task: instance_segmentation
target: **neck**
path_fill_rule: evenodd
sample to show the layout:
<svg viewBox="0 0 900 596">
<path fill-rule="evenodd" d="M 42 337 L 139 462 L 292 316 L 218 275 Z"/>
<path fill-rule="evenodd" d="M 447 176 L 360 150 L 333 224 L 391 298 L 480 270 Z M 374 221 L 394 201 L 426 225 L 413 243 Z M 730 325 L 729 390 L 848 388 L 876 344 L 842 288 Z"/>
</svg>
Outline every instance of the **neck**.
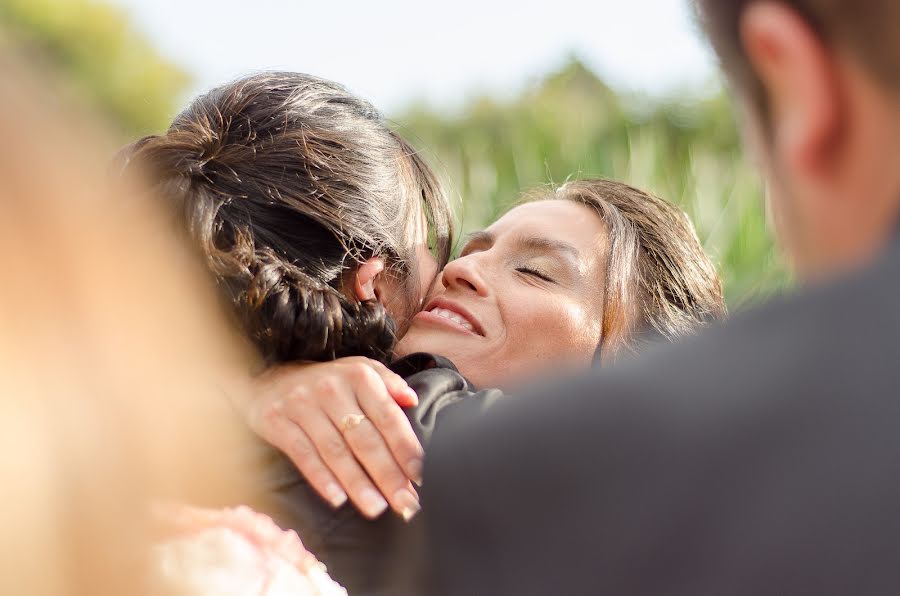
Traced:
<svg viewBox="0 0 900 596">
<path fill-rule="evenodd" d="M 900 193 L 896 193 L 897 199 L 882 202 L 876 206 L 870 202 L 864 212 L 857 208 L 854 213 L 835 214 L 833 226 L 829 226 L 829 232 L 820 235 L 818 242 L 817 258 L 811 259 L 799 273 L 807 280 L 813 280 L 831 277 L 866 266 L 874 260 L 896 239 L 900 238 Z"/>
</svg>

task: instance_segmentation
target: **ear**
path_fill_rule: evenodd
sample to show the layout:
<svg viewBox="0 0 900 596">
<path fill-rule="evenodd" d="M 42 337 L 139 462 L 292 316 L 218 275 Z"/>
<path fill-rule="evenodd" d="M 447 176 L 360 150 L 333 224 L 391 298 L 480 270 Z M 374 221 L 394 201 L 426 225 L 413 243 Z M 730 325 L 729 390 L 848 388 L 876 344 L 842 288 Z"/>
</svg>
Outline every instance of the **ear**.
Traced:
<svg viewBox="0 0 900 596">
<path fill-rule="evenodd" d="M 355 296 L 358 300 L 363 301 L 378 299 L 375 284 L 377 276 L 384 271 L 385 264 L 382 258 L 373 257 L 367 260 L 359 266 L 356 273 L 353 287 Z"/>
<path fill-rule="evenodd" d="M 835 58 L 808 24 L 798 13 L 778 2 L 765 0 L 751 3 L 742 16 L 740 26 L 742 41 L 749 59 L 764 88 L 768 100 L 770 133 L 769 142 L 774 159 L 790 169 L 792 174 L 827 174 L 836 146 L 835 142 L 841 133 L 841 118 L 842 102 L 837 84 L 838 68 Z"/>
</svg>

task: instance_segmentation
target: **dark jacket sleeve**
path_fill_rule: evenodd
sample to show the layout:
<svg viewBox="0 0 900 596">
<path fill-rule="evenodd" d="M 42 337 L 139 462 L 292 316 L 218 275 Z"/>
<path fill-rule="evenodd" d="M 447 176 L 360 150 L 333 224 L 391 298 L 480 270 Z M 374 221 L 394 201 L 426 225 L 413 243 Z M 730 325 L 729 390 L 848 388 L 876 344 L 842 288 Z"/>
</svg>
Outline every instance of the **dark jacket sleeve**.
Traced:
<svg viewBox="0 0 900 596">
<path fill-rule="evenodd" d="M 395 371 L 412 373 L 404 376 L 411 388 L 416 391 L 420 403 L 414 408 L 407 409 L 407 415 L 416 433 L 423 445 L 427 446 L 438 423 L 450 412 L 454 411 L 460 404 L 465 402 L 471 411 L 483 412 L 496 402 L 504 398 L 503 392 L 497 389 L 478 390 L 460 374 L 452 362 L 439 356 L 419 353 L 408 356 L 391 366 Z"/>
</svg>

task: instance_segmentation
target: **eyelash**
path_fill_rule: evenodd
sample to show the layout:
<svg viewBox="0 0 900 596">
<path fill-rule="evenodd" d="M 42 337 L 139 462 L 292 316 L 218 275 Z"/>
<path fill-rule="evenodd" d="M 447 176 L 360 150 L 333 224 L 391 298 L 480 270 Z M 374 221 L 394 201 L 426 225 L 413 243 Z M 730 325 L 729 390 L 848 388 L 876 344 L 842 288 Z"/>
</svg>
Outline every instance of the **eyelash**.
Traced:
<svg viewBox="0 0 900 596">
<path fill-rule="evenodd" d="M 517 272 L 539 278 L 544 281 L 550 282 L 554 282 L 554 280 L 542 272 L 528 267 L 517 267 L 516 270 Z"/>
</svg>

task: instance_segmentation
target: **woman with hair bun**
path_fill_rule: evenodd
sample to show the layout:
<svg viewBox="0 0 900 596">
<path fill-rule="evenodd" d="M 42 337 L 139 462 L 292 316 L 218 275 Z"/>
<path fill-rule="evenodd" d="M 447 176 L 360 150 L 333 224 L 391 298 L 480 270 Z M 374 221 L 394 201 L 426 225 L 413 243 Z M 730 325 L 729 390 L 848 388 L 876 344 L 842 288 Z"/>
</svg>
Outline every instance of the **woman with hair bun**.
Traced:
<svg viewBox="0 0 900 596">
<path fill-rule="evenodd" d="M 330 360 L 369 372 L 359 402 L 416 404 L 416 394 L 383 364 L 392 360 L 394 345 L 421 306 L 430 285 L 449 257 L 453 222 L 448 201 L 434 173 L 402 138 L 389 129 L 376 108 L 332 82 L 296 72 L 258 73 L 216 88 L 194 100 L 163 134 L 143 138 L 121 151 L 119 162 L 124 174 L 132 169 L 146 176 L 210 271 L 242 332 L 255 345 L 265 365 Z M 324 549 L 326 564 L 335 561 L 323 544 L 333 524 L 331 507 L 343 504 L 348 497 L 333 478 L 315 493 L 286 457 L 266 445 L 259 459 L 259 477 L 246 480 L 263 494 L 260 505 L 285 527 L 295 529 L 313 552 Z M 404 413 L 397 408 L 372 435 L 390 437 L 368 449 L 406 455 L 399 461 L 421 462 L 422 448 Z M 397 467 L 394 474 L 404 478 L 404 490 L 393 495 L 390 505 L 399 515 L 418 508 L 418 494 L 410 481 L 421 469 Z M 351 495 L 357 508 L 374 518 L 388 506 L 361 468 L 355 480 L 370 491 Z M 318 436 L 291 441 L 296 454 L 339 437 L 339 421 L 326 422 Z M 306 477 L 331 473 L 306 458 L 302 472 Z M 340 580 L 361 575 L 352 562 L 338 568 Z M 251 419 L 251 427 L 273 433 L 279 431 Z M 298 503 L 309 505 L 296 515 Z"/>
</svg>

